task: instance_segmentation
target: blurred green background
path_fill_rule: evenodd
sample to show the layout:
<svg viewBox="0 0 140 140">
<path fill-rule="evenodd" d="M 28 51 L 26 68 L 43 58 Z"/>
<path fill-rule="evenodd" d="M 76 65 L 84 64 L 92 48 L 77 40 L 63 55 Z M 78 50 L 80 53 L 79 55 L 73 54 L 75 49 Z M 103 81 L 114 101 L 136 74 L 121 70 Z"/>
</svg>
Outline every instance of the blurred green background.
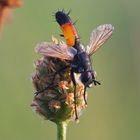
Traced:
<svg viewBox="0 0 140 140">
<path fill-rule="evenodd" d="M 52 122 L 46 121 L 32 111 L 30 106 L 33 96 L 34 89 L 30 80 L 31 74 L 34 70 L 32 65 L 35 60 L 40 57 L 34 51 L 34 47 L 38 42 L 47 41 L 51 41 L 51 36 L 52 34 L 58 37 L 61 31 L 58 25 L 55 21 L 51 13 L 63 8 L 67 11 L 71 9 L 72 11 L 70 16 L 74 21 L 78 19 L 76 26 L 81 38 L 81 42 L 84 44 L 88 44 L 91 31 L 100 24 L 111 23 L 115 28 L 114 34 L 111 38 L 93 57 L 93 65 L 98 75 L 98 80 L 102 81 L 102 85 L 88 89 L 88 107 L 80 119 L 80 124 L 71 123 L 68 128 L 67 140 L 136 140 L 140 140 L 140 58 L 140 49 L 139 44 L 140 28 L 140 1 L 138 0 L 129 1 L 125 0 L 82 0 L 58 0 L 24 0 L 24 7 L 12 11 L 12 20 L 5 27 L 0 38 L 0 139 L 7 140 L 52 140 L 56 139 L 56 126 Z"/>
</svg>

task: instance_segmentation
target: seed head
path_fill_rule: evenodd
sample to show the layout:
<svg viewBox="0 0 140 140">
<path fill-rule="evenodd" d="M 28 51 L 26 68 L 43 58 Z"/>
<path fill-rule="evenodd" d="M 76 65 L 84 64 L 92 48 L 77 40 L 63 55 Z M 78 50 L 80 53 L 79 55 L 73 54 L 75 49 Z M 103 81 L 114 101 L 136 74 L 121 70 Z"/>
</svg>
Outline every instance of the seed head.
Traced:
<svg viewBox="0 0 140 140">
<path fill-rule="evenodd" d="M 67 61 L 52 57 L 41 56 L 43 57 L 36 61 L 34 65 L 36 70 L 34 74 L 33 72 L 32 79 L 32 81 L 36 91 L 43 91 L 34 96 L 33 100 L 31 105 L 34 111 L 43 116 L 44 118 L 54 122 L 75 120 L 75 114 L 74 93 L 74 87 L 71 79 L 70 72 L 70 67 L 64 68 L 67 66 L 69 66 L 69 62 Z M 80 116 L 82 112 L 85 108 L 86 107 L 83 94 L 84 94 L 84 85 L 80 82 L 78 74 L 75 74 L 77 87 L 76 90 L 76 102 L 78 117 Z M 58 41 L 53 36 L 53 42 L 51 43 L 58 43 Z M 45 90 L 43 90 L 47 87 L 49 87 Z M 61 44 L 62 42 L 63 41 L 59 42 Z M 63 44 L 64 46 L 64 41 Z"/>
</svg>

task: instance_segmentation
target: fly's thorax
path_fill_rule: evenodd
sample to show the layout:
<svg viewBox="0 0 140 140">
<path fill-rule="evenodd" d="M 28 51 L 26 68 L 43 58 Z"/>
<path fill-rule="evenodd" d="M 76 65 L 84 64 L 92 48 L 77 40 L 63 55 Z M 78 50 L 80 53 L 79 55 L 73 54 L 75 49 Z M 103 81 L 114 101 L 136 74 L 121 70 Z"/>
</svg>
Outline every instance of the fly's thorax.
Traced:
<svg viewBox="0 0 140 140">
<path fill-rule="evenodd" d="M 91 70 L 91 65 L 89 57 L 87 53 L 83 51 L 83 52 L 78 53 L 79 67 L 80 72 L 89 71 Z"/>
<path fill-rule="evenodd" d="M 71 63 L 71 67 L 73 70 L 73 68 L 77 70 L 74 70 L 74 72 L 81 73 L 87 71 L 91 71 L 92 69 L 89 56 L 88 55 L 85 51 L 80 51 L 82 52 L 77 52 L 77 53 L 74 57 L 74 58 Z"/>
</svg>

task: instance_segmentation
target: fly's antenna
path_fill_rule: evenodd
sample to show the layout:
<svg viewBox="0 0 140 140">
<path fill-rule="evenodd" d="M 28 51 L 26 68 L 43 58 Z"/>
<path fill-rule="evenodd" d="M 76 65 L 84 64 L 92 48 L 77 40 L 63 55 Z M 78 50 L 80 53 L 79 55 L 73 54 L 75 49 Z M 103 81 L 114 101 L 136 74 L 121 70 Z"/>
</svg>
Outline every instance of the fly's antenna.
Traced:
<svg viewBox="0 0 140 140">
<path fill-rule="evenodd" d="M 97 84 L 100 85 L 102 84 L 98 81 L 94 79 L 93 78 L 93 82 L 96 87 Z"/>
</svg>

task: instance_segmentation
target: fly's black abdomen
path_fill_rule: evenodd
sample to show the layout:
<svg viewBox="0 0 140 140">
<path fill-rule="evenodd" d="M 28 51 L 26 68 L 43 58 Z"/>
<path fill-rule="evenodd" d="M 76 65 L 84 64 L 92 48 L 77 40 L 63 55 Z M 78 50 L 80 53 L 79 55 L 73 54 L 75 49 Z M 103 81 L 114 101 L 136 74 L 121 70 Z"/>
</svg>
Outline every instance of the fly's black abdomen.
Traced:
<svg viewBox="0 0 140 140">
<path fill-rule="evenodd" d="M 59 24 L 60 26 L 66 23 L 72 22 L 71 21 L 71 20 L 69 16 L 65 13 L 62 11 L 58 11 L 55 15 L 56 20 Z"/>
</svg>

